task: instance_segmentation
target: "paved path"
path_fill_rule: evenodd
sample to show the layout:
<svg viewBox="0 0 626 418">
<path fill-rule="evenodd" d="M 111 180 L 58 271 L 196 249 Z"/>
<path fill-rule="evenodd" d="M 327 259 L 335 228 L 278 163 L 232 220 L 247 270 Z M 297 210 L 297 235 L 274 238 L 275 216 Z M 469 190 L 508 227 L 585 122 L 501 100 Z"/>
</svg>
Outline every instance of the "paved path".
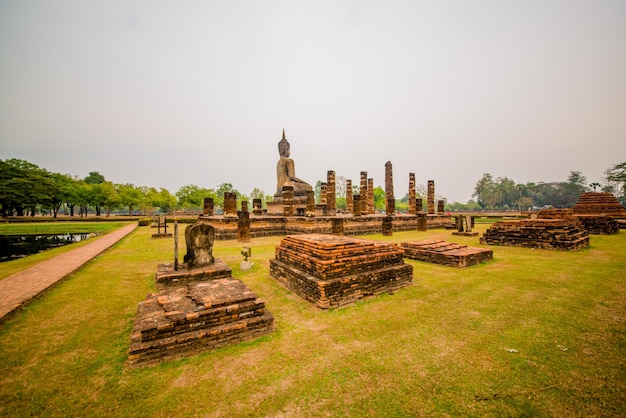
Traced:
<svg viewBox="0 0 626 418">
<path fill-rule="evenodd" d="M 25 303 L 39 295 L 58 282 L 67 277 L 98 255 L 112 246 L 135 229 L 138 226 L 136 222 L 97 238 L 91 238 L 89 243 L 40 263 L 10 276 L 0 281 L 0 324 L 10 317 L 10 315 L 20 309 Z"/>
</svg>

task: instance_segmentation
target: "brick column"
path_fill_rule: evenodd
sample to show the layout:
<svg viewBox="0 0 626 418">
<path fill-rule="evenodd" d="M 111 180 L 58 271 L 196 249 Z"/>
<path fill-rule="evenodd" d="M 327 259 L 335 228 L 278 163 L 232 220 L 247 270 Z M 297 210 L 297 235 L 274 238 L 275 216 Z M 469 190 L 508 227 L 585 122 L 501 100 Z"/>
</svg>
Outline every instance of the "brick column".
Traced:
<svg viewBox="0 0 626 418">
<path fill-rule="evenodd" d="M 336 190 L 335 171 L 331 170 L 327 172 L 327 215 L 334 216 L 336 213 Z"/>
<path fill-rule="evenodd" d="M 367 172 L 361 170 L 360 177 L 360 207 L 361 215 L 366 215 L 368 212 L 367 196 L 368 187 L 367 176 Z"/>
<path fill-rule="evenodd" d="M 327 183 L 323 182 L 325 183 L 321 183 L 320 190 L 320 204 L 325 205 L 327 205 Z"/>
<path fill-rule="evenodd" d="M 361 216 L 361 196 L 359 195 L 354 195 L 353 198 L 354 208 L 353 215 L 356 216 Z"/>
<path fill-rule="evenodd" d="M 394 198 L 393 179 L 392 164 L 389 160 L 385 165 L 385 181 L 386 211 L 387 215 L 395 214 L 395 204 L 393 205 L 394 207 L 390 207 L 390 203 Z"/>
<path fill-rule="evenodd" d="M 409 173 L 409 177 L 408 206 L 408 214 L 413 215 L 417 214 L 416 205 L 416 201 L 415 178 L 415 173 Z"/>
<path fill-rule="evenodd" d="M 237 210 L 236 205 L 237 203 L 236 198 L 236 194 L 232 192 L 224 192 L 224 217 L 237 217 Z"/>
<path fill-rule="evenodd" d="M 352 185 L 352 181 L 350 180 L 346 180 L 346 212 L 349 213 L 353 213 L 353 202 Z"/>
<path fill-rule="evenodd" d="M 307 207 L 306 211 L 305 216 L 310 217 L 314 217 L 315 215 L 315 198 L 313 189 L 308 191 L 306 191 Z"/>
<path fill-rule="evenodd" d="M 283 186 L 283 196 L 282 194 L 283 202 L 283 216 L 294 216 L 294 208 L 293 201 L 294 195 L 293 186 Z"/>
<path fill-rule="evenodd" d="M 213 198 L 204 198 L 203 205 L 203 214 L 206 216 L 213 216 L 214 212 L 214 203 Z"/>
<path fill-rule="evenodd" d="M 368 206 L 368 213 L 370 214 L 374 214 L 375 212 L 374 197 L 374 179 L 369 177 L 368 182 L 367 196 Z"/>
<path fill-rule="evenodd" d="M 430 214 L 435 214 L 435 188 L 434 181 L 432 180 L 428 180 L 427 203 L 427 213 Z"/>
<path fill-rule="evenodd" d="M 420 213 L 423 212 L 423 199 L 421 198 L 417 198 L 415 199 L 416 213 Z"/>
</svg>

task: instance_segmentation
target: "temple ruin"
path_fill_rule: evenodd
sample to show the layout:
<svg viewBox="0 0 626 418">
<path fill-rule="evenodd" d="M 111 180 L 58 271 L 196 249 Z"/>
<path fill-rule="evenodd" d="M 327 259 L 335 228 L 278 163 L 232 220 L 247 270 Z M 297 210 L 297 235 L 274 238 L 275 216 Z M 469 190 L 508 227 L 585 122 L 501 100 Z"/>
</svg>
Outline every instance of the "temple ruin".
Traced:
<svg viewBox="0 0 626 418">
<path fill-rule="evenodd" d="M 204 351 L 256 338 L 274 332 L 274 317 L 265 307 L 265 302 L 257 297 L 243 282 L 231 276 L 231 269 L 224 263 L 212 256 L 214 233 L 213 227 L 203 222 L 198 222 L 186 228 L 185 237 L 187 248 L 185 262 L 180 265 L 162 264 L 158 266 L 155 280 L 158 291 L 148 295 L 145 301 L 139 303 L 137 313 L 131 335 L 131 342 L 128 354 L 129 366 L 147 365 L 197 354 Z"/>
<path fill-rule="evenodd" d="M 238 212 L 236 196 L 230 193 L 224 195 L 224 215 L 215 215 L 212 200 L 205 200 L 205 207 L 200 219 L 211 224 L 215 229 L 215 240 L 238 239 L 243 242 L 252 238 L 271 235 L 307 234 L 314 233 L 349 235 L 357 235 L 383 233 L 389 235 L 396 231 L 421 230 L 449 227 L 453 226 L 450 216 L 443 213 L 443 201 L 439 202 L 439 208 L 435 207 L 435 187 L 433 179 L 428 181 L 428 213 L 423 212 L 422 199 L 415 196 L 415 173 L 409 173 L 409 211 L 405 214 L 398 214 L 395 209 L 395 199 L 393 188 L 392 164 L 388 161 L 385 165 L 385 213 L 376 213 L 374 202 L 374 179 L 368 176 L 367 171 L 361 171 L 358 180 L 346 179 L 346 210 L 338 212 L 336 202 L 336 172 L 328 169 L 325 181 L 321 182 L 319 203 L 315 203 L 315 193 L 310 185 L 296 176 L 294 160 L 290 158 L 291 152 L 290 146 L 283 129 L 282 138 L 278 143 L 279 159 L 276 170 L 277 174 L 277 184 L 274 200 L 266 204 L 267 208 L 263 210 L 261 201 L 257 199 L 253 200 L 253 209 L 250 214 L 245 210 Z M 359 184 L 359 194 L 353 194 L 352 184 Z M 241 202 L 243 207 L 248 202 Z M 240 212 L 248 213 L 241 216 Z M 387 215 L 393 219 L 386 219 Z"/>
</svg>

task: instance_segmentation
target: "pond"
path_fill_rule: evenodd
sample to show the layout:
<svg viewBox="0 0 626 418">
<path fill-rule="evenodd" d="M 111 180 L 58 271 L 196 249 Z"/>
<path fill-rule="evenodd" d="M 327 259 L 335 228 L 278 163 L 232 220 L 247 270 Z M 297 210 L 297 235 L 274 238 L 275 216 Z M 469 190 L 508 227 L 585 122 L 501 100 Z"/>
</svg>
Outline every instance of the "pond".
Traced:
<svg viewBox="0 0 626 418">
<path fill-rule="evenodd" d="M 0 262 L 4 262 L 25 257 L 34 254 L 53 248 L 59 247 L 84 240 L 97 235 L 93 233 L 69 233 L 67 234 L 47 234 L 25 235 L 0 235 Z"/>
</svg>

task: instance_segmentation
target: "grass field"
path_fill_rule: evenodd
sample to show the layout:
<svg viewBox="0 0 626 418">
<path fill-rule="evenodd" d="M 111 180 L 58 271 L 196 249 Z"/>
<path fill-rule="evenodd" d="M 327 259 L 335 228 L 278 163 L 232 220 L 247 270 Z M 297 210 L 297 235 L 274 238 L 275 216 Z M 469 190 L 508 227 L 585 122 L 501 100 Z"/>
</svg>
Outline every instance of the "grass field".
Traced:
<svg viewBox="0 0 626 418">
<path fill-rule="evenodd" d="M 251 241 L 253 269 L 239 272 L 241 242 L 216 241 L 213 254 L 231 266 L 234 274 L 259 295 L 276 318 L 276 333 L 256 340 L 151 367 L 128 370 L 125 363 L 136 307 L 154 287 L 153 277 L 158 263 L 172 262 L 173 241 L 150 239 L 151 229 L 143 226 L 0 327 L 0 416 L 199 416 L 216 417 L 247 416 L 581 416 L 623 416 L 626 406 L 626 233 L 591 237 L 591 248 L 575 253 L 494 246 L 494 261 L 461 270 L 409 260 L 414 267 L 414 284 L 391 295 L 382 295 L 336 310 L 322 311 L 276 283 L 269 275 L 269 262 L 281 237 L 258 238 Z M 398 242 L 434 238 L 478 246 L 478 238 L 453 237 L 448 230 L 395 233 L 392 237 L 370 236 L 366 238 Z M 476 225 L 482 233 L 489 225 Z"/>
</svg>

